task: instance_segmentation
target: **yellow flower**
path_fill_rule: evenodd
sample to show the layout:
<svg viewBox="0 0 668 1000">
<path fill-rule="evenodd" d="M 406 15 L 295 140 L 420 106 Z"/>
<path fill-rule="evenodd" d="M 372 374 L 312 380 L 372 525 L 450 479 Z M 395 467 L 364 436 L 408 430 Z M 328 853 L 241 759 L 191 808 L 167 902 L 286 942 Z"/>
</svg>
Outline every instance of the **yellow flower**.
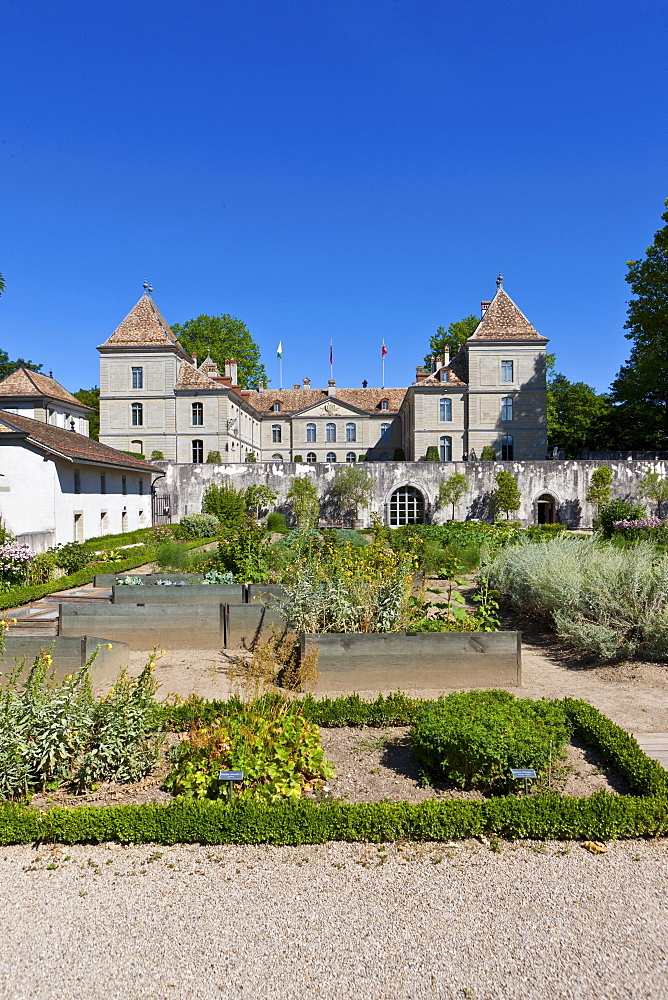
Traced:
<svg viewBox="0 0 668 1000">
<path fill-rule="evenodd" d="M 162 649 L 160 655 L 164 655 L 166 654 L 166 650 Z"/>
<path fill-rule="evenodd" d="M 113 646 L 111 643 L 107 643 L 105 644 L 107 649 L 110 650 L 114 647 Z"/>
</svg>

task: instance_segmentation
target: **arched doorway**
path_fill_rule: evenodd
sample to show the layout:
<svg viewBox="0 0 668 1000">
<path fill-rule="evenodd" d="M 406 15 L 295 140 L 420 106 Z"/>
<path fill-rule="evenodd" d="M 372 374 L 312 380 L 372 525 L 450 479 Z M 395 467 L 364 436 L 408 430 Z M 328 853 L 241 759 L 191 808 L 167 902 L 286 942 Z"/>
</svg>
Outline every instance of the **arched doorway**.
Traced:
<svg viewBox="0 0 668 1000">
<path fill-rule="evenodd" d="M 536 501 L 536 523 L 540 525 L 543 524 L 551 524 L 556 522 L 556 504 L 555 497 L 547 492 L 539 496 Z"/>
<path fill-rule="evenodd" d="M 422 493 L 415 487 L 408 485 L 404 485 L 394 490 L 389 501 L 389 526 L 400 526 L 410 524 L 424 524 L 425 501 Z"/>
</svg>

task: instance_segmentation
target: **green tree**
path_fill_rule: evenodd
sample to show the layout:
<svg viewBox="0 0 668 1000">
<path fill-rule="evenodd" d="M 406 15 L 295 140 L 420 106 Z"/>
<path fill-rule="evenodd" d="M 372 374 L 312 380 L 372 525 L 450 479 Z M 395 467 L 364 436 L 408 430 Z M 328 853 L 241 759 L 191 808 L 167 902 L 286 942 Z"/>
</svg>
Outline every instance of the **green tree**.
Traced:
<svg viewBox="0 0 668 1000">
<path fill-rule="evenodd" d="M 475 315 L 470 315 L 450 324 L 447 329 L 442 326 L 438 327 L 436 333 L 430 338 L 428 355 L 424 359 L 426 366 L 430 366 L 432 357 L 439 356 L 443 359 L 445 350 L 449 351 L 451 357 L 455 356 L 465 342 L 475 331 L 480 321 Z"/>
<path fill-rule="evenodd" d="M 242 489 L 238 491 L 232 486 L 225 483 L 219 484 L 211 483 L 204 491 L 202 503 L 202 512 L 215 515 L 218 519 L 223 533 L 227 535 L 232 535 L 238 532 L 246 520 L 246 490 Z"/>
<path fill-rule="evenodd" d="M 425 461 L 434 461 L 438 462 L 440 460 L 438 446 L 432 445 L 427 447 L 425 455 Z"/>
<path fill-rule="evenodd" d="M 287 501 L 292 510 L 297 523 L 297 527 L 301 530 L 308 530 L 313 528 L 317 522 L 320 510 L 317 487 L 307 477 L 297 477 L 292 480 L 291 486 L 286 496 Z"/>
<path fill-rule="evenodd" d="M 79 390 L 73 394 L 81 403 L 92 408 L 95 411 L 89 415 L 89 435 L 92 439 L 99 440 L 100 416 L 100 390 L 97 386 L 89 390 L 83 389 Z"/>
<path fill-rule="evenodd" d="M 0 350 L 0 380 L 3 380 L 19 368 L 22 367 L 32 371 L 40 372 L 42 369 L 42 364 L 36 364 L 31 361 L 19 358 L 15 361 L 11 361 L 7 352 Z"/>
<path fill-rule="evenodd" d="M 455 521 L 455 507 L 460 503 L 464 496 L 468 491 L 468 482 L 466 476 L 462 473 L 455 473 L 446 480 L 441 482 L 439 488 L 439 498 L 440 502 L 443 506 L 452 505 L 452 520 Z"/>
<path fill-rule="evenodd" d="M 243 322 L 227 314 L 213 317 L 205 315 L 187 321 L 183 324 L 173 324 L 172 329 L 188 354 L 196 354 L 200 364 L 209 353 L 223 374 L 225 360 L 236 359 L 238 366 L 238 378 L 240 386 L 247 389 L 256 387 L 259 382 L 267 383 L 267 374 L 260 358 L 260 350 Z"/>
<path fill-rule="evenodd" d="M 639 494 L 642 498 L 652 500 L 656 503 L 657 509 L 657 516 L 662 518 L 663 506 L 668 500 L 668 479 L 660 477 L 659 472 L 648 471 L 638 484 L 638 490 Z"/>
<path fill-rule="evenodd" d="M 331 488 L 331 494 L 337 498 L 341 512 L 353 511 L 354 519 L 358 517 L 360 508 L 369 506 L 375 494 L 374 482 L 368 472 L 357 465 L 352 464 L 338 470 Z"/>
<path fill-rule="evenodd" d="M 621 368 L 611 387 L 616 421 L 621 430 L 622 442 L 628 447 L 665 448 L 668 435 L 668 210 L 660 216 L 666 224 L 655 234 L 654 243 L 646 249 L 645 259 L 629 261 L 626 280 L 631 287 L 634 296 L 629 302 L 625 327 L 629 332 L 625 335 L 633 344 L 628 361 Z"/>
<path fill-rule="evenodd" d="M 278 496 L 278 491 L 272 489 L 262 484 L 252 484 L 246 488 L 246 510 L 254 512 L 255 519 L 259 521 L 262 510 L 267 510 L 274 505 Z"/>
<path fill-rule="evenodd" d="M 570 382 L 566 376 L 555 371 L 555 354 L 547 354 L 547 409 L 548 443 L 550 448 L 557 446 L 564 449 L 567 458 L 576 458 L 581 449 L 586 448 L 603 450 L 611 445 L 612 404 L 609 394 L 598 394 L 595 389 L 583 382 Z"/>
<path fill-rule="evenodd" d="M 516 477 L 508 471 L 503 470 L 497 473 L 495 477 L 497 488 L 492 492 L 491 497 L 494 508 L 496 512 L 504 512 L 507 520 L 509 518 L 510 513 L 519 509 L 521 505 L 521 493 L 518 486 Z"/>
<path fill-rule="evenodd" d="M 480 461 L 496 461 L 496 452 L 493 446 L 487 445 L 482 448 L 480 457 Z"/>
<path fill-rule="evenodd" d="M 613 476 L 611 469 L 606 466 L 602 466 L 595 469 L 592 473 L 590 481 L 589 489 L 586 495 L 586 501 L 597 506 L 610 501 L 612 492 L 611 487 Z"/>
</svg>

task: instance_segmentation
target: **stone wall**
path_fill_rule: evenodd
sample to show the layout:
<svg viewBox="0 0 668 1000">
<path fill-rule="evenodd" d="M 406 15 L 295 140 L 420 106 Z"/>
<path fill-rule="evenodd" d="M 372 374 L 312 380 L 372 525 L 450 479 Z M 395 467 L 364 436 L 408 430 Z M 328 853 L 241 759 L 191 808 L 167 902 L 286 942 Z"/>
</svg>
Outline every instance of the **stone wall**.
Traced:
<svg viewBox="0 0 668 1000">
<path fill-rule="evenodd" d="M 375 510 L 387 524 L 390 495 L 399 487 L 407 484 L 416 487 L 425 498 L 427 523 L 441 523 L 451 518 L 451 508 L 443 509 L 438 504 L 439 483 L 454 473 L 464 473 L 469 483 L 470 491 L 456 511 L 457 519 L 491 519 L 490 494 L 495 487 L 494 474 L 504 468 L 516 476 L 522 496 L 522 506 L 517 518 L 528 524 L 537 523 L 537 499 L 546 494 L 554 499 L 557 520 L 571 527 L 591 527 L 594 510 L 585 498 L 593 470 L 604 463 L 613 470 L 613 495 L 631 499 L 636 497 L 638 480 L 650 469 L 668 477 L 668 461 L 536 461 L 532 462 L 450 462 L 375 462 L 362 464 L 376 483 L 375 500 L 366 512 L 365 521 Z M 323 515 L 337 516 L 327 495 L 339 465 L 267 462 L 252 464 L 175 464 L 159 462 L 167 474 L 155 483 L 156 493 L 170 495 L 172 520 L 177 521 L 182 515 L 200 512 L 203 491 L 209 483 L 230 483 L 238 489 L 254 483 L 262 483 L 278 491 L 277 509 L 281 510 L 292 480 L 296 475 L 307 477 L 317 484 L 323 505 Z"/>
</svg>

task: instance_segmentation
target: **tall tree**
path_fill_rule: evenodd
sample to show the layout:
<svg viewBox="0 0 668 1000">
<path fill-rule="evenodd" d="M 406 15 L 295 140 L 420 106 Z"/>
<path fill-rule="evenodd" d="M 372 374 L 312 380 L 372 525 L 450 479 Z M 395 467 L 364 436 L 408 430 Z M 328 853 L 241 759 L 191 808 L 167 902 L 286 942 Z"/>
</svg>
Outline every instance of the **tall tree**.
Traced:
<svg viewBox="0 0 668 1000">
<path fill-rule="evenodd" d="M 42 364 L 36 364 L 31 361 L 19 358 L 15 361 L 11 361 L 6 351 L 0 350 L 0 380 L 4 379 L 21 367 L 38 372 L 42 369 Z"/>
<path fill-rule="evenodd" d="M 234 358 L 238 364 L 238 379 L 242 388 L 255 388 L 259 382 L 268 383 L 265 369 L 260 359 L 260 350 L 244 323 L 228 314 L 213 317 L 205 315 L 187 321 L 183 324 L 173 324 L 172 329 L 189 355 L 195 353 L 200 364 L 209 353 L 223 374 L 225 361 Z"/>
<path fill-rule="evenodd" d="M 430 338 L 429 347 L 429 353 L 425 358 L 425 365 L 430 366 L 431 358 L 437 356 L 443 357 L 445 348 L 449 351 L 451 357 L 457 354 L 463 344 L 475 331 L 480 321 L 475 315 L 470 315 L 450 324 L 447 329 L 442 326 L 438 327 L 436 333 Z"/>
<path fill-rule="evenodd" d="M 91 439 L 99 440 L 100 416 L 100 391 L 99 387 L 93 387 L 91 390 L 81 389 L 72 394 L 85 405 L 92 407 L 94 412 L 89 415 L 89 435 Z"/>
<path fill-rule="evenodd" d="M 655 234 L 654 242 L 647 248 L 644 260 L 629 261 L 626 279 L 635 295 L 629 302 L 625 327 L 629 332 L 625 335 L 633 344 L 629 359 L 622 367 L 612 385 L 612 401 L 615 406 L 616 423 L 624 430 L 622 437 L 628 447 L 665 448 L 668 437 L 668 210 L 660 216 L 666 224 Z"/>
<path fill-rule="evenodd" d="M 517 478 L 508 471 L 503 470 L 495 474 L 496 488 L 491 494 L 491 498 L 495 513 L 504 512 L 507 520 L 510 514 L 521 508 L 521 493 L 517 482 Z"/>
<path fill-rule="evenodd" d="M 598 394 L 595 389 L 583 382 L 572 382 L 565 376 L 555 371 L 555 354 L 547 354 L 547 409 L 548 443 L 550 448 L 557 446 L 565 450 L 567 458 L 576 458 L 581 448 L 604 450 L 613 446 L 611 426 L 613 410 L 609 394 Z"/>
</svg>

